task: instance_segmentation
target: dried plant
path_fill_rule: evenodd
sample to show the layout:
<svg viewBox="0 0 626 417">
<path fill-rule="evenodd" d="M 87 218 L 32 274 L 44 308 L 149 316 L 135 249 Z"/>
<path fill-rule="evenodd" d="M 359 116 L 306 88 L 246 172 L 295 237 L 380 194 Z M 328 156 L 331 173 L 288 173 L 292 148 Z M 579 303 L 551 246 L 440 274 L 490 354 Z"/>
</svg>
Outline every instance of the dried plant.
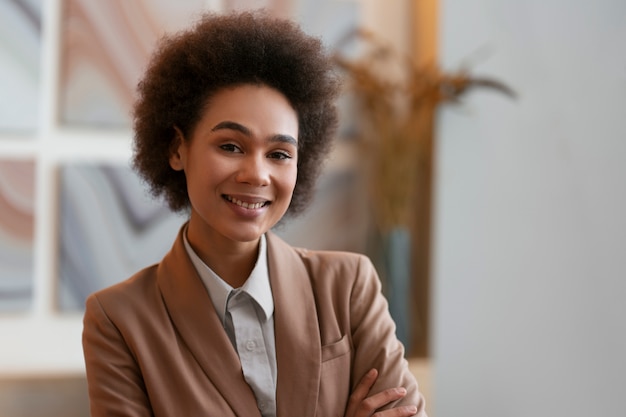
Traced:
<svg viewBox="0 0 626 417">
<path fill-rule="evenodd" d="M 434 113 L 438 105 L 445 102 L 455 102 L 471 88 L 478 87 L 494 89 L 511 97 L 516 97 L 512 90 L 497 80 L 472 77 L 465 71 L 449 74 L 440 72 L 432 67 L 418 67 L 410 57 L 403 57 L 390 47 L 382 44 L 370 32 L 358 31 L 349 36 L 364 42 L 367 48 L 358 59 L 349 59 L 338 51 L 334 56 L 335 65 L 347 76 L 347 85 L 354 97 L 359 126 L 359 135 L 368 163 L 368 170 L 375 217 L 381 230 L 410 225 L 414 214 L 413 207 L 418 197 L 416 185 L 429 169 Z"/>
</svg>

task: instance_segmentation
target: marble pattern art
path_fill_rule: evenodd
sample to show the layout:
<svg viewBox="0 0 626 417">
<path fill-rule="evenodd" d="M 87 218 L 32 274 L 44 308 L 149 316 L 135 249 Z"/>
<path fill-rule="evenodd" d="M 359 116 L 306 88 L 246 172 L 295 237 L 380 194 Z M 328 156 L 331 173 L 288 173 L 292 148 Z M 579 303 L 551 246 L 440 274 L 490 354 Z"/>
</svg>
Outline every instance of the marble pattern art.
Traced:
<svg viewBox="0 0 626 417">
<path fill-rule="evenodd" d="M 158 39 L 168 32 L 188 26 L 205 7 L 206 0 L 135 0 L 131 1 L 119 0 L 102 1 L 82 0 L 65 0 L 63 13 L 60 101 L 60 121 L 65 124 L 107 127 L 128 127 L 130 120 L 129 112 L 133 101 L 136 84 Z"/>
<path fill-rule="evenodd" d="M 295 0 L 223 0 L 222 3 L 223 10 L 227 11 L 253 9 L 264 9 L 273 15 L 286 18 L 290 18 L 293 16 L 293 12 Z"/>
<path fill-rule="evenodd" d="M 14 0 L 12 1 L 0 1 L 0 92 L 0 131 L 19 132 L 30 132 L 36 129 L 39 116 L 39 95 L 41 28 L 41 0 Z"/>
<path fill-rule="evenodd" d="M 61 78 L 59 112 L 61 124 L 124 128 L 130 125 L 130 111 L 134 97 L 136 84 L 158 39 L 165 34 L 188 26 L 208 5 L 207 0 L 184 0 L 173 2 L 166 0 L 102 1 L 80 0 L 66 0 L 64 4 L 62 34 Z M 292 18 L 300 22 L 306 31 L 324 38 L 325 42 L 331 47 L 358 24 L 358 4 L 352 1 L 326 0 L 224 0 L 220 3 L 224 11 L 258 8 L 262 7 L 275 15 Z"/>
<path fill-rule="evenodd" d="M 0 160 L 0 312 L 23 310 L 28 309 L 32 301 L 34 260 L 34 187 L 35 163 L 30 160 Z"/>
<path fill-rule="evenodd" d="M 172 213 L 163 202 L 156 200 L 150 196 L 135 173 L 124 165 L 65 164 L 61 170 L 59 240 L 58 305 L 61 310 L 82 310 L 86 296 L 95 291 L 123 280 L 139 270 L 160 260 L 170 248 L 185 217 Z"/>
</svg>

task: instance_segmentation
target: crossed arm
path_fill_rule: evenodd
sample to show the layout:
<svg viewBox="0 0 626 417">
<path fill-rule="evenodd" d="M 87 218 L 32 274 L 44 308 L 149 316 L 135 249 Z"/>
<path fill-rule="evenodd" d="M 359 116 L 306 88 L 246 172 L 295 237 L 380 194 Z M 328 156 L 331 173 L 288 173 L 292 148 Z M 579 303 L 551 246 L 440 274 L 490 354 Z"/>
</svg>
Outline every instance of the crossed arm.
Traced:
<svg viewBox="0 0 626 417">
<path fill-rule="evenodd" d="M 402 387 L 390 388 L 378 393 L 374 393 L 370 395 L 370 391 L 374 384 L 378 376 L 378 371 L 372 368 L 361 380 L 350 397 L 344 417 L 368 417 L 372 416 L 379 417 L 403 417 L 416 415 L 418 411 L 417 405 L 406 405 L 377 412 L 378 409 L 386 405 L 402 398 L 407 394 L 406 389 Z"/>
</svg>

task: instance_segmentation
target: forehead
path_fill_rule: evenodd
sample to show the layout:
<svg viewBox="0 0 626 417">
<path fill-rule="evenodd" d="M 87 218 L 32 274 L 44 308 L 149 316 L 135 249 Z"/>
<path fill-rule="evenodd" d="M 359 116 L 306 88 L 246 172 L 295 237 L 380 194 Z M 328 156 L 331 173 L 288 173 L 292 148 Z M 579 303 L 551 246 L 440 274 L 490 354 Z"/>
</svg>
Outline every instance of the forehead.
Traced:
<svg viewBox="0 0 626 417">
<path fill-rule="evenodd" d="M 284 135 L 292 137 L 297 141 L 299 130 L 299 120 L 296 112 L 288 100 L 280 91 L 262 84 L 242 84 L 223 88 L 212 94 L 200 112 L 198 121 L 192 129 L 190 138 L 201 136 L 205 137 L 211 134 L 215 127 L 226 122 L 230 122 L 245 127 L 249 137 L 264 138 L 277 135 Z"/>
</svg>

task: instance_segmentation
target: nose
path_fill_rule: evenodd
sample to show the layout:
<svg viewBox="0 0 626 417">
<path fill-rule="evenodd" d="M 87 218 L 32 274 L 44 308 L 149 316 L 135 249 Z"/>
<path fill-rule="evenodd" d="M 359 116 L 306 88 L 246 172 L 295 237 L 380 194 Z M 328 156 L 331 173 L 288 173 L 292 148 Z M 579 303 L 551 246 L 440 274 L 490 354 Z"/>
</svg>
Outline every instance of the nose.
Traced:
<svg viewBox="0 0 626 417">
<path fill-rule="evenodd" d="M 265 186 L 270 184 L 270 177 L 271 179 L 269 162 L 264 155 L 254 155 L 252 154 L 247 157 L 242 159 L 235 179 L 239 182 L 249 184 L 255 186 Z"/>
</svg>

